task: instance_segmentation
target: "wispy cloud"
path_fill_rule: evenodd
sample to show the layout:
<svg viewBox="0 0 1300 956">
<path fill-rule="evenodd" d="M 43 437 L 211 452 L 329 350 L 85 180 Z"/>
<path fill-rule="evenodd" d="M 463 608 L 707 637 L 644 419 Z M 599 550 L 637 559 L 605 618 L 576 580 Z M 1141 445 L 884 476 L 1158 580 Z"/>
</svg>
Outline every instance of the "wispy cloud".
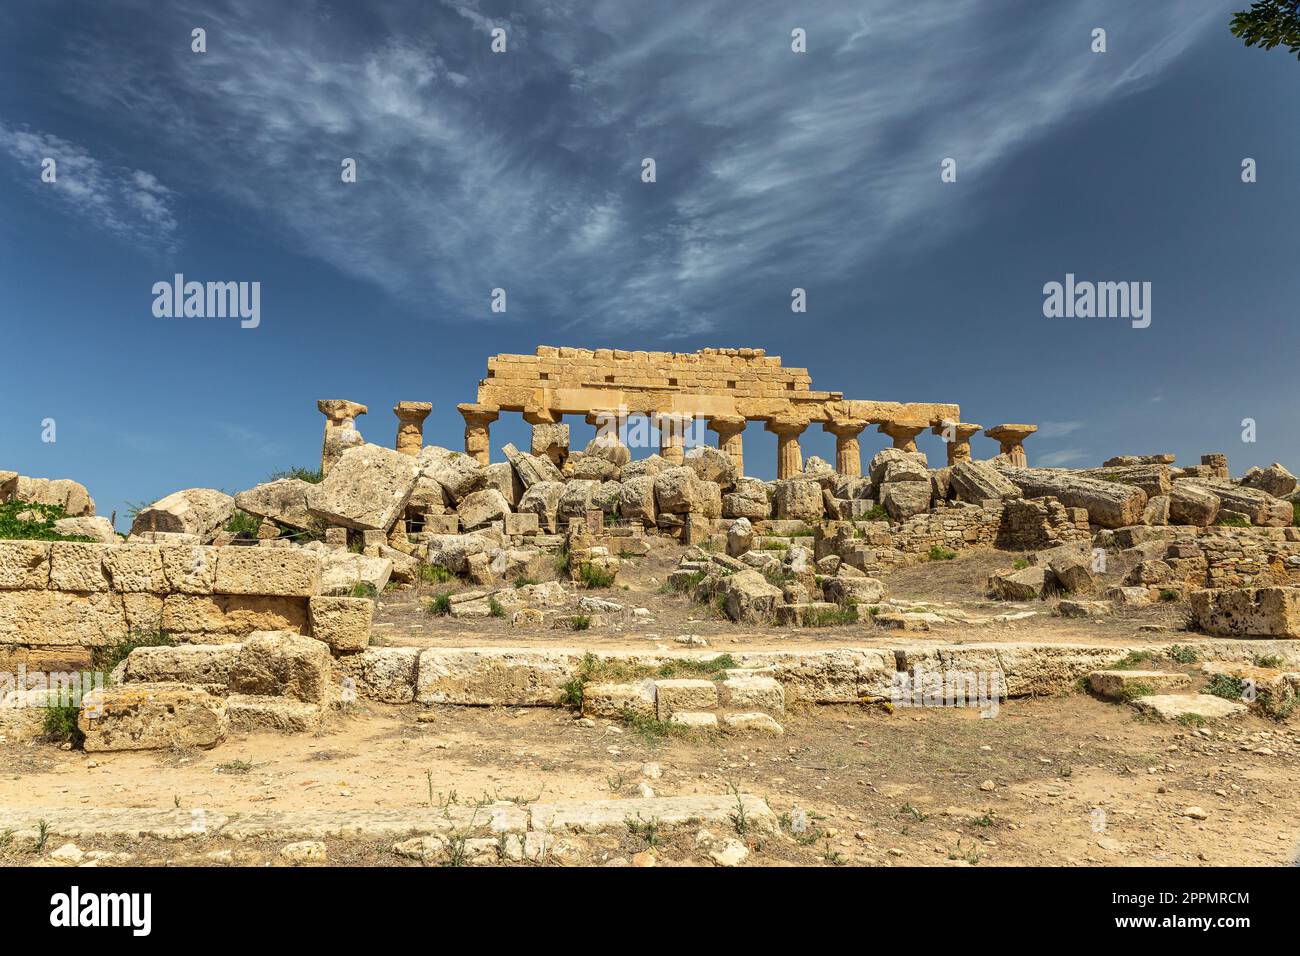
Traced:
<svg viewBox="0 0 1300 956">
<path fill-rule="evenodd" d="M 1085 423 L 1080 421 L 1046 421 L 1039 424 L 1036 435 L 1037 439 L 1051 439 L 1063 437 L 1073 433 L 1084 427 Z"/>
<path fill-rule="evenodd" d="M 0 153 L 13 161 L 9 170 L 12 179 L 24 184 L 68 212 L 121 239 L 157 248 L 169 248 L 174 244 L 177 225 L 172 209 L 173 193 L 152 174 L 143 170 L 117 167 L 96 157 L 84 147 L 49 133 L 11 127 L 0 122 Z M 52 182 L 42 178 L 46 159 L 54 161 Z"/>
<path fill-rule="evenodd" d="M 1048 452 L 1034 456 L 1031 465 L 1046 467 L 1066 467 L 1088 460 L 1089 456 L 1085 450 L 1080 448 L 1067 448 Z"/>
<path fill-rule="evenodd" d="M 652 326 L 664 335 L 698 331 L 741 290 L 768 286 L 775 295 L 869 270 L 873 256 L 903 236 L 917 246 L 958 226 L 941 206 L 954 188 L 979 190 L 980 177 L 1043 131 L 1159 75 L 1219 12 L 1193 0 L 1156 4 L 1040 4 L 993 27 L 984 0 L 930 0 L 865 11 L 831 0 L 790 7 L 772 0 L 685 3 L 665 17 L 657 7 L 614 0 L 548 0 L 497 20 L 473 1 L 385 6 L 379 31 L 358 29 L 325 3 L 283 8 L 249 0 L 169 7 L 176 27 L 207 23 L 209 52 L 198 56 L 157 28 L 125 48 L 77 37 L 64 71 L 71 93 L 121 122 L 165 130 L 179 169 L 278 229 L 284 241 L 439 317 L 487 319 L 491 288 L 508 290 L 508 319 L 559 318 L 590 327 Z M 1116 53 L 1090 54 L 1089 31 L 1104 19 Z M 509 30 L 510 53 L 490 54 L 485 32 L 498 23 Z M 959 162 L 959 187 L 940 184 L 939 162 L 950 155 Z M 809 53 L 791 53 L 789 32 L 796 25 L 807 30 Z M 338 181 L 343 156 L 359 160 L 359 182 Z M 657 160 L 658 183 L 640 182 L 642 158 Z M 142 188 L 140 213 L 156 198 L 163 216 L 162 196 Z"/>
</svg>

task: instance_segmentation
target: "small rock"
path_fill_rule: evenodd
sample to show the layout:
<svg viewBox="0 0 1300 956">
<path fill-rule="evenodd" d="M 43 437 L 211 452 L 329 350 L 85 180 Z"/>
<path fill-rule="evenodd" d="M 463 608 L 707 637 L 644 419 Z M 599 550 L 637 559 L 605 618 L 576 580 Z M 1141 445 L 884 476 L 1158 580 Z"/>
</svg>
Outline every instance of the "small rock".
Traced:
<svg viewBox="0 0 1300 956">
<path fill-rule="evenodd" d="M 985 780 L 980 784 L 979 789 L 982 791 L 989 792 L 995 790 L 995 783 L 991 780 Z"/>
<path fill-rule="evenodd" d="M 749 856 L 749 851 L 745 845 L 734 839 L 727 839 L 720 849 L 710 852 L 709 856 L 717 865 L 725 867 L 734 867 L 743 862 Z"/>
<path fill-rule="evenodd" d="M 279 854 L 282 859 L 295 865 L 322 863 L 326 862 L 326 849 L 324 843 L 319 841 L 302 841 L 289 844 L 283 847 Z"/>
<path fill-rule="evenodd" d="M 1189 806 L 1182 811 L 1182 815 L 1197 820 L 1207 820 L 1209 815 L 1206 810 L 1198 806 Z"/>
</svg>

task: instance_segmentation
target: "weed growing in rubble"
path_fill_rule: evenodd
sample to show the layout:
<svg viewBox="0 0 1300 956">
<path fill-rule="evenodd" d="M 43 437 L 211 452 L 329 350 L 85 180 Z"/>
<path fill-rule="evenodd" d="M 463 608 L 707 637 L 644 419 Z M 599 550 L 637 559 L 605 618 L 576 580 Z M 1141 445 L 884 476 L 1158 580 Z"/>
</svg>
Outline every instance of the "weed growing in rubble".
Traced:
<svg viewBox="0 0 1300 956">
<path fill-rule="evenodd" d="M 933 545 L 928 552 L 929 561 L 952 560 L 957 557 L 957 552 L 939 545 Z"/>
<path fill-rule="evenodd" d="M 1134 700 L 1141 697 L 1151 696 L 1156 693 L 1155 689 L 1150 685 L 1145 683 L 1137 682 L 1125 686 L 1120 692 L 1120 699 L 1126 702 Z"/>
<path fill-rule="evenodd" d="M 741 836 L 745 836 L 749 831 L 751 827 L 746 808 L 738 786 L 735 782 L 729 782 L 728 786 L 735 799 L 735 808 L 729 816 L 736 833 Z"/>
<path fill-rule="evenodd" d="M 1144 663 L 1149 662 L 1152 658 L 1152 653 L 1144 651 L 1134 651 L 1129 653 L 1122 659 L 1113 665 L 1113 669 L 1133 669 Z"/>
<path fill-rule="evenodd" d="M 1250 527 L 1250 523 L 1244 516 L 1230 512 L 1219 515 L 1215 522 L 1216 525 L 1226 527 Z"/>
<path fill-rule="evenodd" d="M 584 631 L 590 628 L 591 624 L 591 616 L 583 614 L 576 614 L 571 616 L 568 621 L 569 627 L 575 631 Z"/>
<path fill-rule="evenodd" d="M 421 582 L 428 584 L 437 584 L 446 583 L 455 579 L 454 573 L 440 564 L 422 564 L 419 569 L 419 575 Z"/>
<path fill-rule="evenodd" d="M 450 595 L 443 594 L 436 597 L 427 602 L 425 606 L 428 613 L 438 616 L 444 616 L 450 613 L 451 608 Z"/>
<path fill-rule="evenodd" d="M 93 671 L 109 674 L 138 647 L 175 646 L 178 642 L 170 635 L 155 632 L 131 631 L 127 637 L 114 644 L 93 649 L 91 653 L 91 667 Z"/>
<path fill-rule="evenodd" d="M 948 860 L 963 860 L 970 865 L 976 865 L 979 861 L 978 849 L 973 843 L 964 849 L 960 837 L 954 850 L 948 854 Z"/>
<path fill-rule="evenodd" d="M 223 528 L 227 533 L 248 538 L 256 538 L 262 519 L 243 510 L 236 509 Z"/>
<path fill-rule="evenodd" d="M 1293 511 L 1293 517 L 1292 526 L 1300 526 L 1300 501 L 1292 501 Z"/>
<path fill-rule="evenodd" d="M 495 618 L 502 618 L 506 612 L 495 596 L 489 598 L 488 606 L 489 610 L 489 616 Z"/>
<path fill-rule="evenodd" d="M 79 748 L 84 740 L 84 736 L 78 724 L 79 704 L 61 704 L 50 703 L 45 706 L 42 728 L 44 734 L 49 740 L 60 743 L 71 743 L 73 747 Z"/>
<path fill-rule="evenodd" d="M 585 587 L 590 589 L 611 587 L 615 580 L 615 571 L 588 563 L 583 563 L 579 569 L 580 580 Z"/>
<path fill-rule="evenodd" d="M 373 599 L 377 597 L 377 591 L 374 585 L 369 582 L 356 582 L 352 587 L 349 596 L 356 598 L 368 598 Z"/>
<path fill-rule="evenodd" d="M 522 574 L 521 574 L 514 579 L 513 586 L 517 589 L 538 584 L 539 582 L 535 579 Z"/>
<path fill-rule="evenodd" d="M 641 738 L 642 742 L 648 745 L 653 745 L 668 737 L 685 737 L 691 735 L 691 729 L 683 725 L 647 716 L 635 714 L 626 708 L 621 715 L 621 720 L 625 727 Z"/>
<path fill-rule="evenodd" d="M 93 538 L 82 535 L 64 535 L 55 531 L 54 525 L 57 520 L 67 517 L 63 507 L 56 505 L 40 505 L 16 500 L 0 504 L 0 539 L 15 539 L 60 541 L 93 542 Z"/>
<path fill-rule="evenodd" d="M 217 773 L 243 775 L 249 773 L 253 767 L 253 763 L 240 759 L 235 759 L 230 761 L 217 765 L 215 769 Z"/>
<path fill-rule="evenodd" d="M 1013 570 L 1017 571 L 1026 569 L 1029 565 L 1027 560 L 1023 559 L 1018 559 L 1013 562 Z"/>
<path fill-rule="evenodd" d="M 652 848 L 662 843 L 661 825 L 658 817 L 653 817 L 649 820 L 643 820 L 639 813 L 636 819 L 628 818 L 624 821 L 630 834 L 643 840 L 647 848 Z"/>
<path fill-rule="evenodd" d="M 1280 656 L 1276 655 L 1255 655 L 1253 658 L 1254 665 L 1261 668 L 1270 669 L 1277 669 L 1283 667 L 1283 662 Z"/>
<path fill-rule="evenodd" d="M 827 627 L 855 623 L 860 619 L 857 604 L 851 601 L 833 608 L 818 608 L 809 612 L 805 622 L 807 626 L 816 627 Z"/>
<path fill-rule="evenodd" d="M 1186 665 L 1196 663 L 1198 659 L 1198 655 L 1195 647 L 1175 644 L 1170 647 L 1168 653 L 1171 658 L 1177 663 Z"/>
<path fill-rule="evenodd" d="M 1205 719 L 1202 715 L 1194 713 L 1185 713 L 1179 715 L 1176 719 L 1179 724 L 1190 729 L 1195 729 L 1203 727 L 1206 723 Z"/>
<path fill-rule="evenodd" d="M 34 851 L 37 855 L 43 852 L 47 844 L 50 832 L 48 821 L 41 819 L 38 823 L 38 827 L 37 838 L 34 847 Z"/>
<path fill-rule="evenodd" d="M 660 593 L 666 594 L 671 593 L 688 593 L 694 590 L 706 577 L 707 571 L 697 571 L 687 575 L 683 575 L 675 578 L 671 577 L 660 586 Z"/>
<path fill-rule="evenodd" d="M 1241 700 L 1243 691 L 1242 682 L 1237 678 L 1227 674 L 1214 674 L 1204 688 L 1202 692 L 1230 700 Z"/>
<path fill-rule="evenodd" d="M 298 466 L 293 466 L 287 470 L 272 473 L 269 477 L 269 481 L 284 479 L 295 479 L 315 484 L 320 483 L 325 478 L 320 468 L 314 469 Z"/>
</svg>

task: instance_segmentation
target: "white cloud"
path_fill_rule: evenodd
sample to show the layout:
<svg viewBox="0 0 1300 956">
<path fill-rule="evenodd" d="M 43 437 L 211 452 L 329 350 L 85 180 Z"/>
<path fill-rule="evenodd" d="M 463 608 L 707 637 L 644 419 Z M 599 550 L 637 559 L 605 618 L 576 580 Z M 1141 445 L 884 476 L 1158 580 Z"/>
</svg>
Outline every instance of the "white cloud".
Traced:
<svg viewBox="0 0 1300 956">
<path fill-rule="evenodd" d="M 145 246 L 168 248 L 174 243 L 177 224 L 172 209 L 172 192 L 149 172 L 115 167 L 92 155 L 86 148 L 49 133 L 12 128 L 0 122 L 0 152 L 13 160 L 13 178 L 77 216 L 118 237 Z M 54 160 L 55 179 L 52 183 L 42 180 L 42 164 L 46 158 Z"/>
<path fill-rule="evenodd" d="M 1034 5 L 1032 13 L 993 21 L 983 0 L 915 2 L 868 14 L 831 0 L 805 4 L 794 14 L 775 0 L 690 2 L 671 9 L 614 0 L 551 0 L 510 15 L 511 53 L 492 55 L 481 32 L 497 22 L 469 0 L 389 10 L 392 35 L 356 37 L 333 17 L 294 16 L 252 0 L 231 0 L 210 12 L 209 51 L 200 60 L 178 45 L 127 58 L 83 40 L 68 70 L 73 94 L 98 104 L 124 124 L 146 116 L 188 166 L 195 182 L 211 186 L 281 232 L 285 242 L 441 317 L 488 319 L 489 290 L 500 285 L 510 293 L 509 319 L 544 318 L 591 326 L 653 326 L 661 335 L 703 330 L 722 304 L 756 286 L 774 289 L 774 303 L 792 287 L 836 282 L 870 268 L 874 256 L 902 238 L 917 248 L 959 226 L 944 211 L 945 189 L 975 190 L 1008 154 L 1080 112 L 1142 87 L 1184 52 L 1217 11 L 1190 0 L 1162 4 Z M 1112 53 L 1089 52 L 1090 29 L 1102 18 L 1110 25 Z M 358 158 L 359 183 L 345 187 L 337 180 L 340 157 Z M 792 24 L 807 29 L 810 53 L 797 56 L 788 48 Z M 939 161 L 958 158 L 959 186 L 940 184 Z M 142 188 L 133 205 L 145 216 L 163 197 Z M 640 160 L 656 157 L 659 182 L 640 183 Z"/>
<path fill-rule="evenodd" d="M 1049 467 L 1066 467 L 1089 459 L 1089 454 L 1082 448 L 1067 448 L 1032 456 L 1030 464 L 1034 466 Z"/>
<path fill-rule="evenodd" d="M 1084 427 L 1085 423 L 1080 421 L 1046 421 L 1039 423 L 1035 438 L 1041 439 L 1050 439 L 1063 437 L 1073 433 Z"/>
</svg>

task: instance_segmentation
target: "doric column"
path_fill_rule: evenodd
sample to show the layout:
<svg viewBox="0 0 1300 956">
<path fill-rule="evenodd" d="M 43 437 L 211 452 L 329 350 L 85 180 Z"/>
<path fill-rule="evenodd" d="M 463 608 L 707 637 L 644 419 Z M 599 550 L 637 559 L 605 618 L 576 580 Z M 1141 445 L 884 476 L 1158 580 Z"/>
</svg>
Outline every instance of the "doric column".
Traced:
<svg viewBox="0 0 1300 956">
<path fill-rule="evenodd" d="M 747 423 L 745 418 L 738 416 L 716 416 L 708 421 L 707 428 L 714 431 L 718 436 L 718 448 L 728 454 L 734 465 L 738 476 L 743 475 L 743 432 Z"/>
<path fill-rule="evenodd" d="M 401 401 L 392 408 L 399 422 L 395 441 L 395 449 L 400 453 L 412 456 L 418 456 L 423 446 L 422 435 L 423 423 L 432 410 L 432 403 L 424 402 Z"/>
<path fill-rule="evenodd" d="M 686 424 L 691 416 L 667 413 L 657 413 L 654 417 L 655 425 L 660 435 L 660 456 L 672 465 L 681 465 L 684 460 L 684 436 Z"/>
<path fill-rule="evenodd" d="M 332 466 L 342 455 L 346 449 L 363 441 L 355 426 L 355 417 L 368 413 L 368 407 L 362 404 L 346 400 L 317 400 L 318 409 L 326 418 L 322 450 L 321 465 L 322 474 L 327 474 Z"/>
<path fill-rule="evenodd" d="M 931 429 L 932 433 L 943 438 L 946 444 L 947 456 L 947 464 L 950 466 L 962 461 L 971 460 L 970 439 L 982 429 L 983 425 L 968 423 L 960 423 L 945 421 Z"/>
<path fill-rule="evenodd" d="M 794 477 L 802 473 L 803 461 L 798 439 L 800 434 L 806 429 L 808 423 L 799 419 L 776 418 L 768 420 L 764 429 L 777 435 L 778 443 L 777 468 L 777 479 L 782 480 Z"/>
<path fill-rule="evenodd" d="M 836 436 L 836 469 L 839 474 L 847 476 L 861 476 L 861 458 L 859 442 L 859 435 L 870 422 L 858 419 L 841 419 L 823 423 L 823 430 Z"/>
<path fill-rule="evenodd" d="M 1000 442 L 1000 454 L 1007 455 L 1011 464 L 1017 467 L 1027 467 L 1027 459 L 1023 446 L 1023 442 L 1025 438 L 1037 431 L 1037 426 L 1032 424 L 1004 423 L 984 430 L 984 435 Z"/>
<path fill-rule="evenodd" d="M 928 423 L 887 421 L 879 425 L 878 431 L 890 437 L 893 442 L 893 447 L 910 452 L 917 452 L 915 438 L 928 427 Z"/>
<path fill-rule="evenodd" d="M 487 466 L 490 462 L 490 438 L 489 425 L 499 417 L 499 410 L 488 406 L 467 403 L 456 406 L 465 420 L 465 453 L 475 458 L 481 464 Z"/>
</svg>

